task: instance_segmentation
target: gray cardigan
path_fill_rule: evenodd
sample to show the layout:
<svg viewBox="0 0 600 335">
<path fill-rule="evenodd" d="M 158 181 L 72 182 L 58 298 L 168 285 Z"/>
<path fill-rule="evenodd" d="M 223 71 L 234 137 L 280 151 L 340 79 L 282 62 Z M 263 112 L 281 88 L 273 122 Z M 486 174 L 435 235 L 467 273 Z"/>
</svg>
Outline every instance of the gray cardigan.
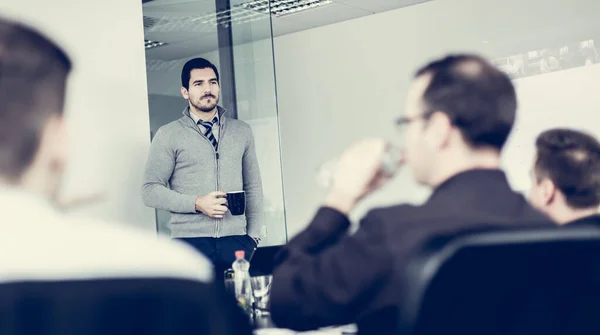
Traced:
<svg viewBox="0 0 600 335">
<path fill-rule="evenodd" d="M 247 234 L 253 237 L 260 237 L 263 195 L 261 180 L 252 131 L 248 123 L 235 119 L 229 119 L 224 116 L 225 108 L 217 107 L 220 118 L 219 143 L 217 152 L 206 137 L 202 134 L 190 116 L 189 108 L 185 109 L 182 118 L 161 127 L 156 133 L 152 142 L 146 167 L 142 193 L 145 206 L 171 211 L 171 236 L 175 238 L 190 237 L 218 237 Z M 213 219 L 195 210 L 196 198 L 215 191 L 233 192 L 241 190 L 246 191 L 246 214 L 239 216 L 232 216 L 229 211 L 222 219 Z"/>
</svg>

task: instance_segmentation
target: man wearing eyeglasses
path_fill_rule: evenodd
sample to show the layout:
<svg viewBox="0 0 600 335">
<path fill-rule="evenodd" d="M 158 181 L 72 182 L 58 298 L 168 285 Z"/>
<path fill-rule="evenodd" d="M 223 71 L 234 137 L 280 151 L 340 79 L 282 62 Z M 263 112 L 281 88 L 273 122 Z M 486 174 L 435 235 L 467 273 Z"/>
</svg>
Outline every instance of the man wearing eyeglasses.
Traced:
<svg viewBox="0 0 600 335">
<path fill-rule="evenodd" d="M 421 206 L 403 204 L 370 211 L 361 221 L 360 230 L 348 237 L 349 220 L 348 215 L 358 202 L 388 180 L 381 163 L 389 145 L 382 139 L 368 139 L 353 145 L 342 154 L 335 171 L 329 194 L 307 229 L 300 233 L 284 247 L 275 269 L 271 297 L 272 319 L 279 326 L 303 331 L 329 325 L 357 323 L 360 333 L 381 334 L 394 332 L 402 292 L 399 282 L 411 253 L 430 237 L 439 234 L 448 234 L 473 227 L 533 224 L 551 224 L 546 217 L 531 207 L 523 196 L 512 191 L 500 166 L 500 154 L 515 120 L 517 104 L 515 90 L 509 78 L 482 58 L 471 54 L 445 57 L 427 65 L 417 72 L 406 100 L 405 113 L 397 122 L 404 128 L 403 156 L 400 162 L 408 166 L 418 182 L 433 189 L 431 197 Z"/>
</svg>

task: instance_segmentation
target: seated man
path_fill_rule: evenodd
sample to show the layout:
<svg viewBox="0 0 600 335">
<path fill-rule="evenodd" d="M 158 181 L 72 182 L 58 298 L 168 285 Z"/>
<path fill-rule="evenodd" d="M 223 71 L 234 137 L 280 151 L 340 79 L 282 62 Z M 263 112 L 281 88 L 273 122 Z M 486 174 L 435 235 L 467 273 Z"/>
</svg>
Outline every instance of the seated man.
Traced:
<svg viewBox="0 0 600 335">
<path fill-rule="evenodd" d="M 460 230 L 481 227 L 500 227 L 541 223 L 550 224 L 547 218 L 531 207 L 523 196 L 512 191 L 500 166 L 500 154 L 515 120 L 517 105 L 515 90 L 509 78 L 482 58 L 471 55 L 456 55 L 435 61 L 418 71 L 406 100 L 405 113 L 398 121 L 398 126 L 404 127 L 404 163 L 410 167 L 417 181 L 434 189 L 433 193 L 422 206 L 414 206 L 405 204 L 372 210 L 361 221 L 360 229 L 353 235 L 347 235 L 350 224 L 348 215 L 358 201 L 386 182 L 381 163 L 386 147 L 385 140 L 369 139 L 352 146 L 340 157 L 328 196 L 307 229 L 300 233 L 283 248 L 274 275 L 271 298 L 272 320 L 279 326 L 302 330 L 337 324 L 357 323 L 360 333 L 389 334 L 395 330 L 402 289 L 400 279 L 411 254 L 427 240 L 437 234 L 451 234 Z"/>
<path fill-rule="evenodd" d="M 597 139 L 586 133 L 568 129 L 550 129 L 539 135 L 536 141 L 537 155 L 531 172 L 532 184 L 529 200 L 533 205 L 546 214 L 559 224 L 585 224 L 590 223 L 600 225 L 600 216 L 597 209 L 600 205 L 600 144 Z"/>
<path fill-rule="evenodd" d="M 128 229 L 122 225 L 105 225 L 97 222 L 68 219 L 56 210 L 53 203 L 60 185 L 65 164 L 67 143 L 63 110 L 67 80 L 71 67 L 71 60 L 59 47 L 31 28 L 0 18 L 0 212 L 3 216 L 0 225 L 0 282 L 38 279 L 42 280 L 91 278 L 168 277 L 188 279 L 206 283 L 212 281 L 213 271 L 210 262 L 185 245 L 156 237 L 154 233 L 144 233 Z"/>
</svg>

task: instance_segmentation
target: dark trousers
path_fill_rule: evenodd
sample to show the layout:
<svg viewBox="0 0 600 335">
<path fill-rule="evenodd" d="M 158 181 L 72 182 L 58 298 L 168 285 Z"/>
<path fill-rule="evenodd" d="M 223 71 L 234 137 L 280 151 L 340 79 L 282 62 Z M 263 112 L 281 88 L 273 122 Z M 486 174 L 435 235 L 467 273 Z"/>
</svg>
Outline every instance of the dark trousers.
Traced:
<svg viewBox="0 0 600 335">
<path fill-rule="evenodd" d="M 235 259 L 235 252 L 241 250 L 245 251 L 245 258 L 249 260 L 254 250 L 257 246 L 254 240 L 248 235 L 241 235 L 237 236 L 230 236 L 218 238 L 203 237 L 193 238 L 179 238 L 179 240 L 187 243 L 203 254 L 212 261 L 215 268 L 215 277 L 219 279 L 223 278 L 224 271 L 230 268 Z"/>
</svg>

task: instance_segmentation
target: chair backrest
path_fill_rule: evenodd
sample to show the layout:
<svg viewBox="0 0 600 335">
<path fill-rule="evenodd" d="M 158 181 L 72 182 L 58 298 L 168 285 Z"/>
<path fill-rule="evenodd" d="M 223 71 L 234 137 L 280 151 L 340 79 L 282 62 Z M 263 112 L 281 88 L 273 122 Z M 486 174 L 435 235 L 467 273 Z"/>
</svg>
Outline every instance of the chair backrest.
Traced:
<svg viewBox="0 0 600 335">
<path fill-rule="evenodd" d="M 249 319 L 237 306 L 234 300 L 216 285 L 176 279 L 93 279 L 95 280 L 38 281 L 7 283 L 0 284 L 0 334 L 13 335 L 46 335 L 55 334 L 68 335 L 83 334 L 90 335 L 109 334 L 113 335 L 128 334 L 160 335 L 171 334 L 252 334 Z"/>
<path fill-rule="evenodd" d="M 439 334 L 443 333 L 464 335 L 527 334 L 600 334 L 600 228 L 591 227 L 517 229 L 494 231 L 472 231 L 450 237 L 438 237 L 429 242 L 410 264 L 406 272 L 406 288 L 400 315 L 400 330 L 402 334 Z"/>
</svg>

